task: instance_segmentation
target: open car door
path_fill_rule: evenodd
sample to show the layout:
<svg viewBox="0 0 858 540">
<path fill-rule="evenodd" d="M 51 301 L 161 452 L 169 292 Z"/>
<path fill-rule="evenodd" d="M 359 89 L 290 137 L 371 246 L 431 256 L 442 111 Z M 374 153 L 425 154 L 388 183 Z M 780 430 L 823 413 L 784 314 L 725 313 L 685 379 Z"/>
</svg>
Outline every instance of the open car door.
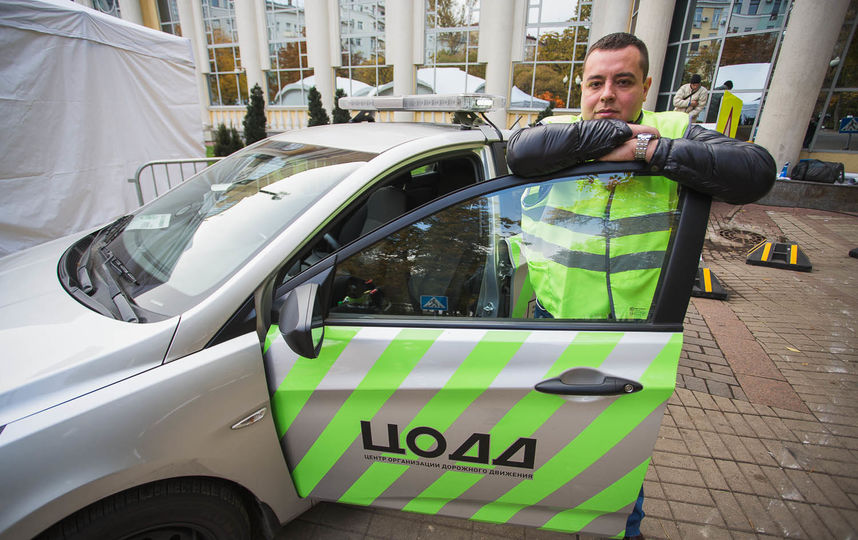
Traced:
<svg viewBox="0 0 858 540">
<path fill-rule="evenodd" d="M 284 454 L 299 496 L 555 530 L 621 537 L 641 487 L 668 399 L 673 392 L 682 340 L 682 327 L 707 223 L 709 199 L 631 164 L 596 164 L 537 180 L 509 176 L 471 186 L 415 210 L 365 236 L 277 288 L 281 327 L 273 327 L 265 346 L 272 407 Z"/>
</svg>

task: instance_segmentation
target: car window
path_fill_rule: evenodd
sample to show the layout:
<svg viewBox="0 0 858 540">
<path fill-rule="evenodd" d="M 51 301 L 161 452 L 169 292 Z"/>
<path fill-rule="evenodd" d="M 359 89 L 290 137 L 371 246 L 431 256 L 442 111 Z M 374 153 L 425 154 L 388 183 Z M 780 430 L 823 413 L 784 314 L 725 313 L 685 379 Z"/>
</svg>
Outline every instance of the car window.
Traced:
<svg viewBox="0 0 858 540">
<path fill-rule="evenodd" d="M 458 203 L 408 225 L 337 263 L 329 318 L 356 316 L 535 318 L 570 320 L 648 321 L 677 220 L 677 184 L 657 177 L 625 173 L 588 175 L 518 186 Z"/>
<path fill-rule="evenodd" d="M 345 210 L 316 238 L 311 242 L 298 261 L 289 266 L 282 281 L 286 281 L 311 267 L 338 249 L 362 237 L 379 227 L 427 203 L 451 192 L 484 180 L 478 156 L 473 153 L 435 156 L 394 172 L 378 182 L 376 187 Z"/>
</svg>

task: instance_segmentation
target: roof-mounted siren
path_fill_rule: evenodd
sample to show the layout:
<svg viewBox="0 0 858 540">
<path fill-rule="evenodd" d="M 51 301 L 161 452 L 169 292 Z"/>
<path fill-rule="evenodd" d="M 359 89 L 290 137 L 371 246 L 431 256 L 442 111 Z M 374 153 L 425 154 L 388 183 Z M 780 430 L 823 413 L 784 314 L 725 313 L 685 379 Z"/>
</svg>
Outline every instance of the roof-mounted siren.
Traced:
<svg viewBox="0 0 858 540">
<path fill-rule="evenodd" d="M 470 126 L 486 123 L 497 129 L 484 114 L 484 113 L 503 108 L 506 101 L 505 97 L 488 94 L 464 93 L 462 94 L 427 94 L 400 96 L 345 97 L 339 98 L 339 105 L 341 109 L 361 111 L 352 120 L 352 122 L 373 121 L 373 116 L 376 111 L 442 112 L 452 113 L 454 123 Z"/>
<path fill-rule="evenodd" d="M 443 112 L 484 113 L 503 108 L 506 100 L 501 96 L 474 93 L 470 94 L 427 94 L 399 96 L 345 97 L 339 98 L 339 105 L 342 109 L 362 111 L 384 111 Z"/>
</svg>

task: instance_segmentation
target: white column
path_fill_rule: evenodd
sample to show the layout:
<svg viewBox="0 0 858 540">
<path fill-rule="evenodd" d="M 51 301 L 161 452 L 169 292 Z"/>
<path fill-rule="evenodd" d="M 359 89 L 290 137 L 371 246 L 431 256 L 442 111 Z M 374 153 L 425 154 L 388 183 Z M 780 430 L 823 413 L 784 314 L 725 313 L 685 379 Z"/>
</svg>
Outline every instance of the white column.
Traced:
<svg viewBox="0 0 858 540">
<path fill-rule="evenodd" d="M 638 13 L 635 28 L 635 35 L 643 41 L 647 46 L 649 57 L 649 75 L 652 79 L 652 85 L 649 90 L 647 98 L 644 104 L 644 110 L 654 110 L 656 105 L 669 36 L 670 25 L 675 5 L 675 0 L 640 0 Z"/>
<path fill-rule="evenodd" d="M 824 7 L 813 0 L 795 0 L 775 67 L 760 120 L 755 142 L 765 147 L 774 157 L 779 171 L 788 160 L 794 164 L 798 159 L 804 137 L 833 52 L 834 47 L 850 0 L 828 0 Z"/>
<path fill-rule="evenodd" d="M 209 127 L 210 119 L 208 111 L 210 104 L 206 74 L 210 71 L 200 2 L 195 0 L 177 0 L 177 7 L 182 36 L 190 40 L 195 60 L 195 69 L 197 76 L 197 82 L 200 107 L 201 121 L 204 128 Z"/>
<path fill-rule="evenodd" d="M 124 20 L 138 24 L 142 26 L 143 24 L 143 18 L 139 0 L 118 0 L 120 13 L 120 17 Z"/>
<path fill-rule="evenodd" d="M 413 34 L 419 30 L 413 26 L 415 21 L 414 12 L 414 2 L 410 0 L 399 0 L 386 3 L 385 20 L 385 61 L 393 66 L 393 95 L 407 95 L 415 93 L 414 84 L 415 73 L 414 62 L 414 43 Z M 415 113 L 409 112 L 394 112 L 394 121 L 413 121 Z M 422 24 L 420 28 L 422 36 Z"/>
<path fill-rule="evenodd" d="M 248 93 L 256 83 L 265 91 L 266 86 L 261 66 L 258 34 L 266 30 L 258 28 L 256 9 L 264 9 L 263 0 L 239 0 L 234 3 L 236 24 L 241 65 L 246 74 Z"/>
<path fill-rule="evenodd" d="M 513 47 L 522 41 L 513 36 L 524 36 L 524 19 L 519 11 L 526 9 L 526 5 L 515 0 L 493 0 L 481 3 L 478 61 L 486 63 L 486 74 L 485 93 L 503 96 L 509 101 L 512 73 Z M 488 118 L 500 128 L 506 128 L 508 103 L 504 108 L 487 113 Z"/>
<path fill-rule="evenodd" d="M 309 66 L 313 68 L 317 89 L 321 94 L 323 106 L 330 116 L 334 103 L 334 76 L 333 72 L 331 39 L 332 27 L 335 28 L 338 36 L 338 13 L 335 9 L 337 4 L 322 0 L 305 1 L 305 21 L 306 27 L 308 60 Z M 335 25 L 332 26 L 332 19 Z"/>
<path fill-rule="evenodd" d="M 597 0 L 592 3 L 591 21 L 588 45 L 592 45 L 595 41 L 611 33 L 628 31 L 633 0 Z M 668 18 L 658 23 L 669 25 L 671 19 Z"/>
<path fill-rule="evenodd" d="M 255 11 L 256 17 L 256 22 L 258 30 L 257 37 L 260 57 L 259 57 L 261 70 L 264 72 L 271 70 L 268 29 L 268 20 L 266 12 L 266 5 L 265 0 L 257 2 Z M 267 84 L 262 85 L 265 92 L 267 101 Z"/>
</svg>

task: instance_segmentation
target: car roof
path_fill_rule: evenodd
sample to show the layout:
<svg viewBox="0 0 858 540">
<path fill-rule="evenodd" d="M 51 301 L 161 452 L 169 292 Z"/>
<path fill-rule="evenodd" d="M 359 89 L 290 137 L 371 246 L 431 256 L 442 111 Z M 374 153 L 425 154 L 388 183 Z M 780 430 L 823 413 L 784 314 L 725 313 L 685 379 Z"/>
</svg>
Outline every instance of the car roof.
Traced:
<svg viewBox="0 0 858 540">
<path fill-rule="evenodd" d="M 379 154 L 401 144 L 417 139 L 443 134 L 461 133 L 463 129 L 462 125 L 395 122 L 362 122 L 325 125 L 290 131 L 272 137 L 273 140 L 317 145 Z"/>
</svg>

